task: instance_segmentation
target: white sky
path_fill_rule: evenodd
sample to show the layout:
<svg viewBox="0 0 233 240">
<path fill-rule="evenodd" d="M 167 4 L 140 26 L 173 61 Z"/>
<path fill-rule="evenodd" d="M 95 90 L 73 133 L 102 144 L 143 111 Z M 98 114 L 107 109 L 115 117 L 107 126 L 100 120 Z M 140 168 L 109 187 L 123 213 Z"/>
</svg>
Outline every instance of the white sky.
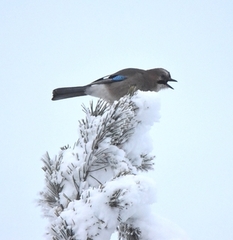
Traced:
<svg viewBox="0 0 233 240">
<path fill-rule="evenodd" d="M 233 139 L 232 135 L 233 123 L 232 93 L 233 85 L 233 2 L 229 0 L 209 1 L 166 0 L 162 1 L 147 0 L 143 1 L 78 1 L 63 1 L 59 0 L 43 1 L 0 1 L 0 40 L 1 130 L 1 168 L 0 181 L 2 188 L 0 203 L 0 239 L 35 240 L 43 239 L 47 220 L 41 217 L 40 209 L 35 207 L 35 201 L 38 192 L 42 189 L 44 180 L 40 158 L 47 150 L 52 155 L 57 153 L 60 147 L 68 144 L 72 145 L 76 139 L 78 122 L 84 115 L 80 106 L 84 102 L 87 106 L 91 97 L 86 97 L 54 102 L 50 101 L 52 89 L 59 87 L 83 85 L 106 75 L 127 67 L 135 67 L 147 69 L 157 67 L 163 67 L 170 71 L 173 78 L 180 82 L 173 84 L 175 90 L 161 92 L 161 120 L 152 130 L 156 159 L 156 178 L 158 190 L 158 201 L 155 207 L 158 214 L 171 220 L 183 228 L 193 240 L 233 240 Z"/>
</svg>

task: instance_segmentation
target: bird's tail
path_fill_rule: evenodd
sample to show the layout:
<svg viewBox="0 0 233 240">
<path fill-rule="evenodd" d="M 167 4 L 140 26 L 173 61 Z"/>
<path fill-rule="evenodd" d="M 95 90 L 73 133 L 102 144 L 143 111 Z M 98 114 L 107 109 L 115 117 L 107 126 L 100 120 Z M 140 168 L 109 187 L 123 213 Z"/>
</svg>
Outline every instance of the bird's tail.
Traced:
<svg viewBox="0 0 233 240">
<path fill-rule="evenodd" d="M 88 95 L 85 93 L 86 87 L 87 86 L 82 86 L 84 87 L 72 87 L 62 88 L 58 88 L 53 90 L 53 95 L 52 100 L 58 100 L 63 99 L 70 98 L 74 97 Z"/>
</svg>

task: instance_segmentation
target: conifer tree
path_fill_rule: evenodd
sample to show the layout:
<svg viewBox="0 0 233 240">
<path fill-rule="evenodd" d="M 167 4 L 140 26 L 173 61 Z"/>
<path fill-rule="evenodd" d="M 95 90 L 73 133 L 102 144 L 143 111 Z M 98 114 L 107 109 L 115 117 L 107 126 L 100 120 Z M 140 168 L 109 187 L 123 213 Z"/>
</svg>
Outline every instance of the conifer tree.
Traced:
<svg viewBox="0 0 233 240">
<path fill-rule="evenodd" d="M 55 158 L 51 158 L 47 152 L 42 159 L 44 164 L 43 168 L 45 175 L 45 187 L 40 193 L 39 203 L 45 216 L 49 219 L 49 224 L 45 238 L 55 240 L 109 240 L 113 232 L 118 231 L 118 240 L 158 239 L 153 235 L 154 227 L 148 225 L 153 224 L 150 206 L 155 200 L 155 188 L 154 181 L 142 173 L 153 170 L 152 142 L 149 135 L 150 128 L 159 118 L 159 102 L 155 93 L 137 91 L 134 95 L 128 95 L 111 104 L 99 99 L 95 107 L 92 102 L 89 108 L 83 106 L 86 117 L 78 122 L 79 136 L 73 147 L 68 146 L 62 147 L 59 153 Z"/>
</svg>

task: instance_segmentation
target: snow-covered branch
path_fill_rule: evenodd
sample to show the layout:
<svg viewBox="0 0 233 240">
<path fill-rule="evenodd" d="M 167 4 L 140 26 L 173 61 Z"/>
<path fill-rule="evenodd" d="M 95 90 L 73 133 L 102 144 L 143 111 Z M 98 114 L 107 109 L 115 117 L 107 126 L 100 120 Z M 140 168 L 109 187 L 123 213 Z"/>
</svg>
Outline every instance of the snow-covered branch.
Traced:
<svg viewBox="0 0 233 240">
<path fill-rule="evenodd" d="M 96 107 L 92 102 L 89 108 L 82 106 L 87 118 L 79 121 L 79 134 L 78 139 L 73 148 L 64 146 L 55 158 L 51 159 L 48 153 L 43 157 L 46 186 L 40 194 L 41 198 L 39 201 L 45 216 L 51 220 L 48 228 L 47 239 L 73 239 L 77 240 L 96 239 L 110 239 L 112 233 L 118 228 L 119 239 L 141 239 L 143 229 L 135 223 L 137 219 L 149 214 L 148 206 L 155 201 L 155 187 L 153 181 L 140 173 L 153 169 L 152 142 L 149 135 L 150 128 L 159 118 L 159 103 L 156 93 L 139 91 L 132 96 L 128 95 L 110 105 L 102 100 L 98 101 Z"/>
</svg>

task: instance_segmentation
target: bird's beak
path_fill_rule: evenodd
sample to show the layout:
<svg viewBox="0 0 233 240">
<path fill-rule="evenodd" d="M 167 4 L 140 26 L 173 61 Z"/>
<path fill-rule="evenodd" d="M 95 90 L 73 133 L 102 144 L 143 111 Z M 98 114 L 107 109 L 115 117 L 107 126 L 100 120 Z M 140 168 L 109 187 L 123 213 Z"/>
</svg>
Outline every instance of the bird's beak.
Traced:
<svg viewBox="0 0 233 240">
<path fill-rule="evenodd" d="M 172 82 L 177 82 L 177 80 L 171 79 L 170 78 L 167 82 L 171 81 Z M 174 88 L 167 83 L 165 85 L 170 88 L 174 90 Z"/>
</svg>

